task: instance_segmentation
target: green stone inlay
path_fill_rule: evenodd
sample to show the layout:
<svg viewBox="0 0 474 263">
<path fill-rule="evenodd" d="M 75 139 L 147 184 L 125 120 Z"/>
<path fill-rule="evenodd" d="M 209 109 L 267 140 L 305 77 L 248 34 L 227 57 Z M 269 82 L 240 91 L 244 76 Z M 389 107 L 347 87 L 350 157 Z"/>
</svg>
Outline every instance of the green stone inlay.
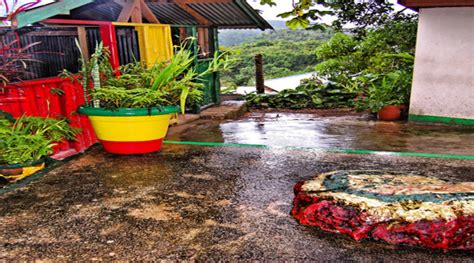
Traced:
<svg viewBox="0 0 474 263">
<path fill-rule="evenodd" d="M 78 110 L 79 113 L 84 114 L 90 116 L 100 116 L 115 117 L 138 116 L 145 116 L 164 115 L 169 114 L 176 113 L 180 112 L 180 108 L 177 106 L 168 106 L 149 108 L 119 108 L 115 110 L 111 110 L 103 108 L 95 108 L 82 106 Z"/>
<path fill-rule="evenodd" d="M 422 122 L 441 123 L 453 125 L 467 125 L 471 126 L 474 125 L 474 119 L 453 118 L 447 117 L 436 116 L 422 115 L 414 115 L 410 114 L 409 117 L 409 121 Z"/>
<path fill-rule="evenodd" d="M 417 201 L 439 203 L 452 200 L 474 200 L 474 195 L 472 192 L 458 193 L 428 193 L 422 194 L 400 195 L 385 195 L 377 193 L 364 191 L 365 190 L 355 189 L 351 188 L 349 184 L 349 175 L 356 175 L 358 174 L 375 176 L 382 175 L 411 175 L 409 174 L 400 172 L 384 171 L 338 171 L 337 173 L 327 176 L 324 181 L 323 184 L 326 189 L 332 192 L 341 192 L 378 200 L 389 203 L 408 201 Z"/>
<path fill-rule="evenodd" d="M 216 147 L 232 147 L 255 148 L 275 149 L 296 150 L 302 150 L 315 152 L 338 153 L 356 154 L 379 155 L 389 156 L 404 157 L 438 158 L 449 159 L 474 160 L 474 155 L 441 154 L 431 153 L 403 152 L 375 151 L 371 150 L 357 149 L 348 149 L 326 148 L 298 147 L 293 146 L 285 147 L 269 146 L 265 145 L 253 144 L 240 144 L 232 143 L 210 142 L 182 141 L 166 140 L 163 142 L 166 144 L 191 145 L 199 146 Z"/>
</svg>

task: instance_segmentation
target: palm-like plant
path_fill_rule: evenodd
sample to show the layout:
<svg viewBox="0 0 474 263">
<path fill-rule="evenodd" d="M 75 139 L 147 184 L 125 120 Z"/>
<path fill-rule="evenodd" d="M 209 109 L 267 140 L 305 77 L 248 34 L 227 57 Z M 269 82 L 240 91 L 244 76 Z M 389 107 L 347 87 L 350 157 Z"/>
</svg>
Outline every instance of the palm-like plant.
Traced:
<svg viewBox="0 0 474 263">
<path fill-rule="evenodd" d="M 107 109 L 128 108 L 149 108 L 176 105 L 180 105 L 183 113 L 188 99 L 199 101 L 202 97 L 202 91 L 203 84 L 198 83 L 200 79 L 206 75 L 224 68 L 228 65 L 225 54 L 218 55 L 210 62 L 210 66 L 204 72 L 198 72 L 194 64 L 195 58 L 191 51 L 187 50 L 184 45 L 177 47 L 174 56 L 169 60 L 147 67 L 144 63 L 136 62 L 121 66 L 117 71 L 113 71 L 108 60 L 109 56 L 108 50 L 100 42 L 88 63 L 82 53 L 80 58 L 81 70 L 76 78 L 81 82 L 84 89 L 85 101 L 89 103 L 89 99 L 100 102 L 100 106 Z M 63 76 L 75 77 L 70 72 L 64 71 Z M 93 83 L 93 89 L 89 86 Z"/>
<path fill-rule="evenodd" d="M 69 78 L 73 81 L 79 81 L 83 87 L 83 91 L 84 99 L 87 105 L 90 105 L 89 94 L 92 89 L 92 87 L 97 88 L 101 88 L 101 73 L 107 73 L 107 77 L 111 77 L 113 71 L 108 60 L 110 53 L 108 49 L 104 47 L 102 42 L 96 44 L 95 51 L 91 56 L 90 59 L 87 59 L 84 54 L 78 40 L 76 38 L 75 41 L 76 45 L 80 53 L 79 64 L 80 62 L 80 71 L 76 74 L 72 73 L 68 70 L 64 69 L 60 76 L 64 78 Z"/>
</svg>

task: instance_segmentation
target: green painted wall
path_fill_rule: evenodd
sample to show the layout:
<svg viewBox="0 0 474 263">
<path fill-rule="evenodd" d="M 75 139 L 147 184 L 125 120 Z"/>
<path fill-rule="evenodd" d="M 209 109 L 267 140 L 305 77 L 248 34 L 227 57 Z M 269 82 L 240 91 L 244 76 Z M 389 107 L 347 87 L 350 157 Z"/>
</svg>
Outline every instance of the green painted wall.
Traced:
<svg viewBox="0 0 474 263">
<path fill-rule="evenodd" d="M 432 116 L 422 115 L 415 115 L 409 114 L 409 119 L 410 121 L 419 122 L 440 123 L 454 125 L 467 125 L 474 126 L 474 119 L 451 118 L 449 117 Z"/>
</svg>

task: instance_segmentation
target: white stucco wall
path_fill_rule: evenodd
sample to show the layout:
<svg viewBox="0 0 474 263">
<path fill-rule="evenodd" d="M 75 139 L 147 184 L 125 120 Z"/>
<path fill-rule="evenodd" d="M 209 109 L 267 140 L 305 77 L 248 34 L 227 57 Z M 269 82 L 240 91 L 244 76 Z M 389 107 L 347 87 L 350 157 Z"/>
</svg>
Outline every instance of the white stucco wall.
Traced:
<svg viewBox="0 0 474 263">
<path fill-rule="evenodd" d="M 410 107 L 410 114 L 469 119 L 474 119 L 474 7 L 457 7 L 455 8 L 438 8 L 420 9 L 420 16 L 416 51 L 414 75 Z"/>
</svg>

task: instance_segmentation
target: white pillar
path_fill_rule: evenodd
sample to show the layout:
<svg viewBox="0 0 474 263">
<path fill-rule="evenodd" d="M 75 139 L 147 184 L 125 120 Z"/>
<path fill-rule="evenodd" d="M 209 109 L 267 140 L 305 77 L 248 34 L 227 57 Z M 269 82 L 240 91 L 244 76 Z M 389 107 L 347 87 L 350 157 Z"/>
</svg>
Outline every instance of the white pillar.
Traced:
<svg viewBox="0 0 474 263">
<path fill-rule="evenodd" d="M 416 51 L 414 75 L 410 106 L 410 120 L 419 121 L 430 121 L 450 122 L 474 125 L 474 7 L 454 7 L 452 8 L 424 8 L 419 11 L 420 15 Z"/>
</svg>

